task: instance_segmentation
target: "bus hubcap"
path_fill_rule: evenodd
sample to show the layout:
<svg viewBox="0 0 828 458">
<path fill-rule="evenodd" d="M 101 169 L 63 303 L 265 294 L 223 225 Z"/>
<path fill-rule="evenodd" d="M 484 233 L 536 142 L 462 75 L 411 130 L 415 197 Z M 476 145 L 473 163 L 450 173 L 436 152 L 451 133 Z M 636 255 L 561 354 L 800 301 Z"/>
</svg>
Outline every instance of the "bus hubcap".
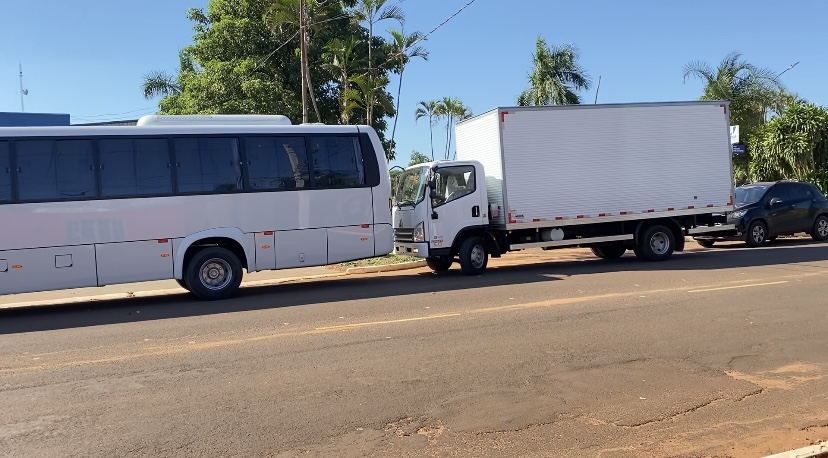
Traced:
<svg viewBox="0 0 828 458">
<path fill-rule="evenodd" d="M 219 290 L 224 288 L 232 281 L 232 271 L 228 263 L 222 259 L 214 258 L 204 263 L 201 269 L 200 276 L 202 284 L 207 288 L 213 290 Z"/>
</svg>

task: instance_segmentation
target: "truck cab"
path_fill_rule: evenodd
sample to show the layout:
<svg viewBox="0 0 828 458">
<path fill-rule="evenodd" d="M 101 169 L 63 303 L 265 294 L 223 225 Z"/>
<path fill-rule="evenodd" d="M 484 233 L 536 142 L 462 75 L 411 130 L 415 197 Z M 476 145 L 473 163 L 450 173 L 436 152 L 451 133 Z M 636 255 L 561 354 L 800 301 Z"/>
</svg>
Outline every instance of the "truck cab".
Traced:
<svg viewBox="0 0 828 458">
<path fill-rule="evenodd" d="M 394 252 L 399 255 L 415 256 L 425 258 L 429 266 L 436 271 L 447 270 L 464 247 L 459 245 L 469 238 L 469 232 L 478 232 L 481 237 L 471 237 L 472 241 L 483 237 L 490 218 L 485 175 L 482 163 L 475 161 L 436 161 L 408 167 L 401 173 L 395 195 L 395 202 L 393 210 Z M 484 270 L 488 257 L 486 244 L 478 239 L 477 246 L 465 246 L 471 266 L 471 271 Z M 461 258 L 461 267 L 469 263 Z"/>
</svg>

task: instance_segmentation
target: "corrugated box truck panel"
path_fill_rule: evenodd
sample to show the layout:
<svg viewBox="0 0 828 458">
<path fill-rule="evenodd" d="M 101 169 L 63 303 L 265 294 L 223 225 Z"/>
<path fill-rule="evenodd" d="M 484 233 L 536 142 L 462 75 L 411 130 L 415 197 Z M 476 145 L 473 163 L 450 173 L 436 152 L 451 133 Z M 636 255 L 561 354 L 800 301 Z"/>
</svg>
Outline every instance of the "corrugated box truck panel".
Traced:
<svg viewBox="0 0 828 458">
<path fill-rule="evenodd" d="M 705 103 L 591 106 L 544 109 L 511 109 L 504 113 L 500 125 L 505 183 L 505 196 L 513 219 L 524 222 L 617 215 L 625 213 L 661 212 L 729 206 L 732 194 L 732 178 L 728 117 L 724 108 L 718 103 Z"/>
<path fill-rule="evenodd" d="M 503 173 L 500 138 L 498 111 L 494 110 L 483 114 L 463 123 L 462 128 L 458 126 L 456 140 L 457 160 L 477 160 L 482 164 L 486 174 L 486 180 L 488 199 L 491 206 L 495 211 L 495 217 L 491 219 L 491 224 L 495 226 L 504 227 L 506 223 L 506 214 L 503 195 Z"/>
</svg>

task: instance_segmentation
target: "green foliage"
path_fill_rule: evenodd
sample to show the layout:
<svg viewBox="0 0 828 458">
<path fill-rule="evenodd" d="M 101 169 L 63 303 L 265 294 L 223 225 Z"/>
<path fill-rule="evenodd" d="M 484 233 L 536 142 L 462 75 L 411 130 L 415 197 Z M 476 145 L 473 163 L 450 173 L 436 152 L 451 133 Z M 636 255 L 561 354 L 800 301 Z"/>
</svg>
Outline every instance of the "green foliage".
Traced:
<svg viewBox="0 0 828 458">
<path fill-rule="evenodd" d="M 765 180 L 793 179 L 813 182 L 828 192 L 828 121 L 828 109 L 813 104 L 800 101 L 792 104 L 780 115 L 761 127 L 750 139 L 749 147 L 752 152 L 749 171 L 752 179 L 756 181 Z"/>
<path fill-rule="evenodd" d="M 568 44 L 557 46 L 550 49 L 543 38 L 538 36 L 536 40 L 536 50 L 533 56 L 534 64 L 533 70 L 528 76 L 530 87 L 519 96 L 517 102 L 519 106 L 580 104 L 581 100 L 576 91 L 589 89 L 591 85 L 587 72 L 577 63 L 579 55 L 577 48 Z"/>
<path fill-rule="evenodd" d="M 431 160 L 429 157 L 417 151 L 412 151 L 408 165 L 410 167 L 418 164 L 430 162 Z"/>
<path fill-rule="evenodd" d="M 189 19 L 194 22 L 194 42 L 181 51 L 179 72 L 174 76 L 158 71 L 145 74 L 143 92 L 146 98 L 160 97 L 159 112 L 165 114 L 284 114 L 295 122 L 302 120 L 301 73 L 299 47 L 299 0 L 210 0 L 207 10 L 190 8 L 187 13 Z M 309 121 L 333 124 L 360 122 L 369 123 L 376 129 L 386 149 L 389 160 L 394 158 L 389 143 L 385 138 L 388 117 L 394 115 L 393 97 L 387 92 L 388 76 L 394 69 L 393 65 L 375 66 L 374 77 L 368 78 L 369 51 L 375 61 L 387 61 L 389 46 L 382 37 L 374 36 L 369 41 L 369 32 L 358 20 L 352 21 L 353 8 L 359 4 L 354 0 L 334 2 L 307 2 L 308 38 L 307 42 L 309 75 L 313 94 Z M 370 105 L 355 118 L 350 102 Z"/>
</svg>

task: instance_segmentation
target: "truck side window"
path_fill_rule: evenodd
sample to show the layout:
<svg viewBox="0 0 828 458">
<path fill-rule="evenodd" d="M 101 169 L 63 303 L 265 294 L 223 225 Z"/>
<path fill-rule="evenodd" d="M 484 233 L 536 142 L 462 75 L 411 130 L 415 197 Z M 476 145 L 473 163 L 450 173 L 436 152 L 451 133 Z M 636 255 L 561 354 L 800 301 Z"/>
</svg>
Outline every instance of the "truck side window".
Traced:
<svg viewBox="0 0 828 458">
<path fill-rule="evenodd" d="M 473 166 L 451 166 L 453 167 L 438 168 L 436 176 L 436 188 L 435 190 L 437 195 L 433 201 L 433 207 L 438 207 L 447 203 L 458 199 L 464 196 L 475 192 L 475 178 Z"/>
</svg>

